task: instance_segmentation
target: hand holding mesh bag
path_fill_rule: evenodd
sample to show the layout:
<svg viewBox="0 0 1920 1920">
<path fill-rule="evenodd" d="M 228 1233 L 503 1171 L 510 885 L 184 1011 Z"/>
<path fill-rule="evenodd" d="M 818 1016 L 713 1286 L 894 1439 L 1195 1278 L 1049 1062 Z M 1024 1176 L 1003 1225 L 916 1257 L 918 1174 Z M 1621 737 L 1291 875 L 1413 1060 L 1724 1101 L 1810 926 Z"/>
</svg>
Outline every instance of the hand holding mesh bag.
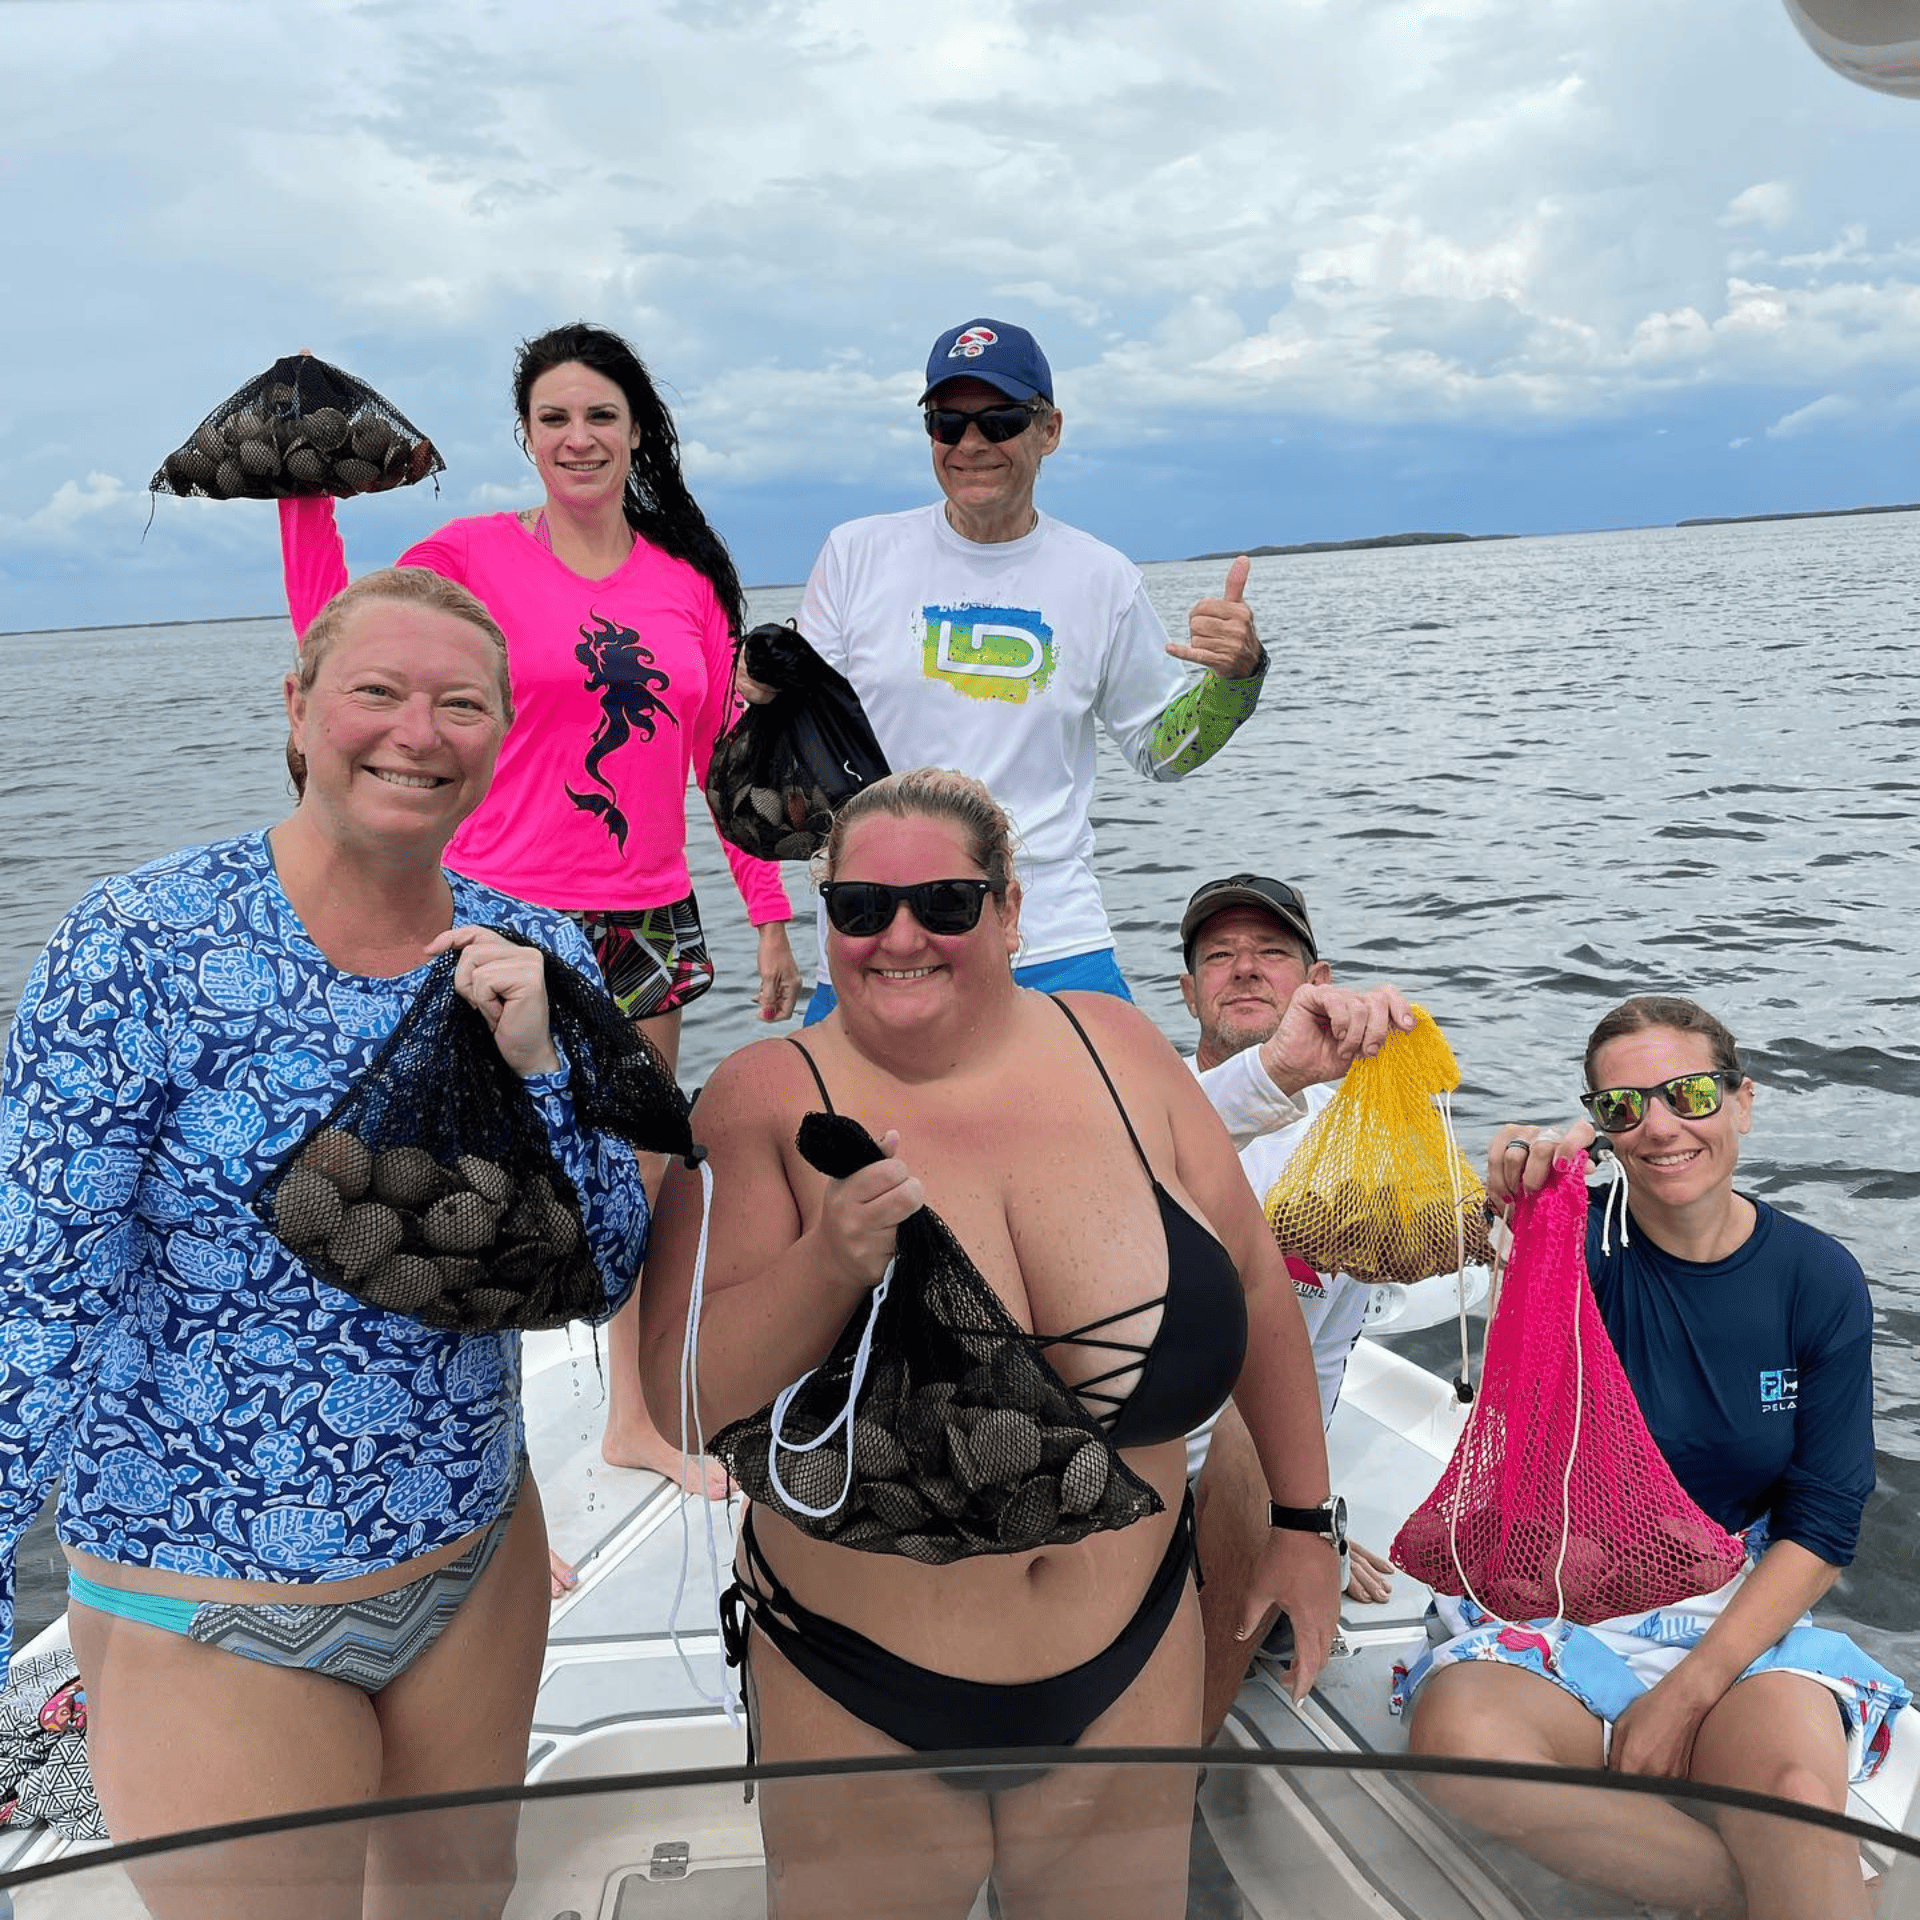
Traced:
<svg viewBox="0 0 1920 1920">
<path fill-rule="evenodd" d="M 1352 1061 L 1335 1096 L 1308 1132 L 1266 1196 L 1265 1215 L 1283 1252 L 1299 1256 L 1322 1273 L 1344 1272 L 1363 1282 L 1411 1283 L 1490 1259 L 1483 1210 L 1485 1189 L 1452 1137 L 1449 1121 L 1436 1099 L 1457 1089 L 1461 1076 L 1450 1047 L 1424 1008 L 1415 1005 L 1413 1030 L 1390 1032 L 1377 1055 Z"/>
<path fill-rule="evenodd" d="M 323 360 L 303 354 L 283 357 L 224 400 L 160 466 L 149 483 L 150 491 L 186 497 L 279 499 L 318 496 L 347 497 L 412 484 L 444 470 L 445 464 L 430 440 L 370 386 Z"/>
<path fill-rule="evenodd" d="M 703 789 L 719 830 L 728 841 L 758 859 L 808 859 L 824 843 L 835 811 L 852 795 L 890 771 L 852 685 L 818 655 L 791 624 L 768 623 L 753 628 L 739 643 L 748 676 L 777 691 L 772 702 L 748 705 L 719 737 Z"/>
<path fill-rule="evenodd" d="M 751 1499 L 810 1534 L 844 1546 L 937 1564 L 984 1554 L 1026 1552 L 1124 1526 L 1164 1509 L 1158 1494 L 1127 1467 L 1101 1428 L 1037 1350 L 1044 1343 L 1020 1327 L 940 1218 L 924 1207 L 898 1226 L 895 1257 L 871 1298 L 857 1307 L 825 1360 L 764 1409 L 728 1426 L 707 1443 Z M 798 1132 L 799 1151 L 820 1172 L 839 1180 L 884 1156 L 864 1127 L 844 1116 L 810 1112 Z"/>
<path fill-rule="evenodd" d="M 545 1124 L 523 1080 L 502 1056 L 485 1019 L 456 992 L 457 949 L 436 960 L 413 1003 L 371 1064 L 322 1121 L 261 1181 L 251 1208 L 316 1275 L 365 1302 L 436 1326 L 468 1330 L 551 1327 L 604 1313 L 609 1293 L 587 1241 L 579 1194 L 555 1155 Z M 687 1104 L 660 1054 L 620 1014 L 612 999 L 551 953 L 543 956 L 551 1037 L 568 1070 L 568 1094 L 582 1132 L 613 1133 L 643 1151 L 685 1154 L 693 1150 Z"/>
<path fill-rule="evenodd" d="M 1587 1157 L 1580 1152 L 1539 1191 L 1520 1200 L 1513 1220 L 1514 1246 L 1489 1334 L 1480 1393 L 1441 1480 L 1393 1541 L 1391 1559 L 1438 1591 L 1467 1597 L 1508 1622 L 1561 1617 L 1584 1625 L 1673 1603 L 1722 1587 L 1743 1565 L 1741 1544 L 1696 1507 L 1659 1453 L 1603 1325 L 1586 1273 Z"/>
</svg>

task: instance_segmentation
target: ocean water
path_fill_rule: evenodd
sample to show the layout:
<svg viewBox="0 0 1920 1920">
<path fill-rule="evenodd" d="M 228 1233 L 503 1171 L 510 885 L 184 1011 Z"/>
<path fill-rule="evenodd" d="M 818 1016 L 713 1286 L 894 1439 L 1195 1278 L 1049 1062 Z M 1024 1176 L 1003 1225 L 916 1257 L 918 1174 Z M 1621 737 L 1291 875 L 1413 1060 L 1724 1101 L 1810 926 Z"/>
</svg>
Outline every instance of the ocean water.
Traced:
<svg viewBox="0 0 1920 1920">
<path fill-rule="evenodd" d="M 1879 1474 L 1860 1555 L 1831 1600 L 1876 1654 L 1920 1676 L 1920 1244 L 1920 1014 L 1912 926 L 1920 901 L 1920 652 L 1912 612 L 1920 516 L 1904 514 L 1276 558 L 1257 562 L 1248 594 L 1274 663 L 1260 713 L 1206 770 L 1172 787 L 1144 782 L 1104 743 L 1096 817 L 1102 878 L 1122 962 L 1141 1002 L 1179 1043 L 1192 1037 L 1177 989 L 1179 912 L 1199 879 L 1251 867 L 1302 885 L 1336 977 L 1354 985 L 1394 979 L 1441 1022 L 1464 1069 L 1455 1119 L 1471 1154 L 1500 1121 L 1570 1118 L 1586 1031 L 1608 1006 L 1631 991 L 1690 991 L 1735 1029 L 1760 1088 L 1741 1183 L 1840 1238 L 1864 1264 L 1875 1294 Z M 91 880 L 179 846 L 275 820 L 287 808 L 280 681 L 292 644 L 283 619 L 0 637 L 0 1020 L 58 917 Z M 751 936 L 699 798 L 689 795 L 689 849 L 721 980 L 685 1023 L 682 1064 L 689 1085 L 755 1032 Z M 1191 601 L 1220 587 L 1214 562 L 1148 567 L 1152 597 L 1176 632 Z M 23 1630 L 59 1606 L 52 1544 L 38 1529 L 22 1558 Z M 791 868 L 803 967 L 813 948 L 806 879 Z M 1430 1365 L 1447 1366 L 1448 1335 L 1432 1332 L 1405 1343 Z M 756 592 L 756 617 L 785 617 L 797 589 Z"/>
</svg>

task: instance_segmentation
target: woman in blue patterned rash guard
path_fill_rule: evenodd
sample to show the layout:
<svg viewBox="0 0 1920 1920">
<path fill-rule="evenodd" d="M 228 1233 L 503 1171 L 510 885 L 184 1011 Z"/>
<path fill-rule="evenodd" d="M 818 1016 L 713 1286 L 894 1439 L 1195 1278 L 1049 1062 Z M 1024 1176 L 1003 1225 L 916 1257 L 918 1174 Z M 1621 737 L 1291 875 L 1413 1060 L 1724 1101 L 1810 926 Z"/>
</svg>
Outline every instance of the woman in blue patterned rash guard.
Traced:
<svg viewBox="0 0 1920 1920">
<path fill-rule="evenodd" d="M 524 1458 L 516 1335 L 444 1331 L 366 1305 L 318 1278 L 249 1211 L 248 1196 L 361 1075 L 443 951 L 460 950 L 455 989 L 485 1017 L 502 1056 L 522 1077 L 573 1186 L 612 1313 L 644 1253 L 647 1213 L 636 1162 L 625 1142 L 580 1128 L 550 1034 L 540 954 L 491 930 L 504 925 L 593 975 L 587 944 L 566 919 L 444 871 L 441 850 L 486 791 L 512 706 L 502 638 L 480 601 L 430 572 L 369 574 L 322 612 L 286 685 L 297 808 L 275 828 L 168 857 L 94 887 L 59 928 L 24 989 L 7 1051 L 0 1130 L 0 1655 L 11 1646 L 13 1549 L 58 1477 L 65 1476 L 57 1528 L 72 1567 L 70 1630 L 90 1701 L 89 1749 L 98 1795 L 115 1840 L 320 1806 L 517 1782 L 521 1778 L 548 1612 L 544 1523 Z M 497 1913 L 514 1872 L 512 1815 L 467 1813 L 429 1824 L 278 1834 L 231 1852 L 229 1884 L 211 1884 L 202 1859 L 170 1885 L 164 1860 L 141 1867 L 141 1891 L 156 1916 L 430 1914 L 442 1882 L 450 1913 Z"/>
</svg>

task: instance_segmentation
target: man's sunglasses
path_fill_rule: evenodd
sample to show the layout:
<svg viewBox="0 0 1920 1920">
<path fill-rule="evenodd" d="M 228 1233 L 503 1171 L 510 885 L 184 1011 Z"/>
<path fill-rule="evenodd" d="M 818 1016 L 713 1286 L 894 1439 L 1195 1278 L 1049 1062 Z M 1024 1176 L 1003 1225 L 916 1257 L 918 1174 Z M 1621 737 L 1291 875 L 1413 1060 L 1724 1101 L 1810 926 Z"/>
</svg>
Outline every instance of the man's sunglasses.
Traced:
<svg viewBox="0 0 1920 1920">
<path fill-rule="evenodd" d="M 1579 1097 L 1601 1133 L 1616 1134 L 1631 1130 L 1645 1119 L 1650 1098 L 1657 1095 L 1675 1116 L 1689 1120 L 1705 1119 L 1719 1111 L 1723 1101 L 1723 1088 L 1738 1088 L 1745 1076 L 1729 1070 L 1711 1070 L 1681 1075 L 1649 1087 L 1619 1087 L 1585 1092 Z"/>
<path fill-rule="evenodd" d="M 981 878 L 931 880 L 903 886 L 874 882 L 845 881 L 827 882 L 820 887 L 829 924 L 842 935 L 865 938 L 882 933 L 891 926 L 903 900 L 921 927 L 931 935 L 958 935 L 972 931 L 979 922 L 986 894 L 995 891 L 992 883 Z"/>
<path fill-rule="evenodd" d="M 924 414 L 926 430 L 931 438 L 946 446 L 958 446 L 970 424 L 978 427 L 983 438 L 993 444 L 1003 443 L 1024 433 L 1042 410 L 1029 402 L 992 405 L 972 411 L 948 407 L 928 406 Z"/>
</svg>

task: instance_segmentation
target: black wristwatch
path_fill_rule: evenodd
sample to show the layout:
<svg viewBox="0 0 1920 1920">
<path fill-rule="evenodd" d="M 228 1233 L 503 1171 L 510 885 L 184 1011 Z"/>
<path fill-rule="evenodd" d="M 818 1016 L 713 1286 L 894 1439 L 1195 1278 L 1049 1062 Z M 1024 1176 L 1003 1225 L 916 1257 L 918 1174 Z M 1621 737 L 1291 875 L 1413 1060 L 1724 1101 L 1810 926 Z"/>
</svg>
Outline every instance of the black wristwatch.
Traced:
<svg viewBox="0 0 1920 1920">
<path fill-rule="evenodd" d="M 1305 1508 L 1286 1507 L 1270 1500 L 1268 1516 L 1270 1527 L 1314 1533 L 1326 1538 L 1342 1556 L 1347 1552 L 1347 1511 L 1344 1497 L 1334 1494 L 1318 1505 Z"/>
</svg>

